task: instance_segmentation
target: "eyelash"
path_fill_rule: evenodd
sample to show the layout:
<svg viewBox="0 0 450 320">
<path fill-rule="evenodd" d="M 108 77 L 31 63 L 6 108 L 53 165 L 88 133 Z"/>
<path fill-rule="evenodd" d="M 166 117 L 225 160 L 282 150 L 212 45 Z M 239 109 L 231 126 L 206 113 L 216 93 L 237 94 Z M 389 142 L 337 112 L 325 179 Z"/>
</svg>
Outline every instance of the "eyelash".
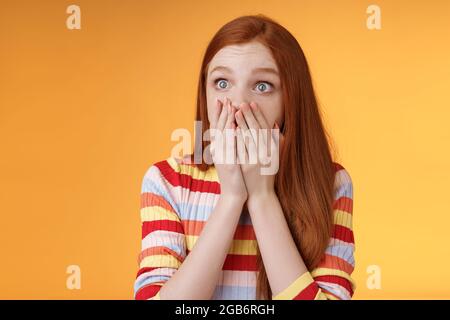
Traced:
<svg viewBox="0 0 450 320">
<path fill-rule="evenodd" d="M 224 80 L 228 81 L 227 79 L 223 78 L 218 78 L 213 81 L 216 89 L 221 90 L 221 88 L 217 88 L 217 84 L 220 80 Z M 257 84 L 261 83 L 265 83 L 269 85 L 272 89 L 272 91 L 275 87 L 271 82 L 267 81 L 259 81 L 255 83 L 257 83 Z M 260 90 L 260 93 L 270 93 L 270 91 L 261 92 Z"/>
</svg>

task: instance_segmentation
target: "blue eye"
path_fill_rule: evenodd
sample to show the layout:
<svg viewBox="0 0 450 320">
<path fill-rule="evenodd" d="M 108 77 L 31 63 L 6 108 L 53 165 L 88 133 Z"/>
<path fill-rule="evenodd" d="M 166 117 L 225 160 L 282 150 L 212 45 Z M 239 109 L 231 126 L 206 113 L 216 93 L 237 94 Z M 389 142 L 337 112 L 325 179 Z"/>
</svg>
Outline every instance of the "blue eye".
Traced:
<svg viewBox="0 0 450 320">
<path fill-rule="evenodd" d="M 258 90 L 260 90 L 260 92 L 267 92 L 267 90 L 265 90 L 268 86 L 273 87 L 273 85 L 271 83 L 267 82 L 263 81 L 265 82 L 259 82 L 257 86 Z"/>
<path fill-rule="evenodd" d="M 271 92 L 274 87 L 273 84 L 267 81 L 259 81 L 261 82 L 257 82 L 257 86 L 256 87 L 258 92 L 262 93 L 266 93 Z M 214 83 L 217 89 L 221 90 L 228 89 L 229 85 L 228 80 L 227 80 L 223 78 L 218 78 L 214 80 Z"/>
<path fill-rule="evenodd" d="M 228 83 L 225 79 L 219 78 L 220 79 L 216 79 L 214 82 L 216 85 L 216 87 L 218 83 L 219 85 L 219 89 L 226 89 Z"/>
</svg>

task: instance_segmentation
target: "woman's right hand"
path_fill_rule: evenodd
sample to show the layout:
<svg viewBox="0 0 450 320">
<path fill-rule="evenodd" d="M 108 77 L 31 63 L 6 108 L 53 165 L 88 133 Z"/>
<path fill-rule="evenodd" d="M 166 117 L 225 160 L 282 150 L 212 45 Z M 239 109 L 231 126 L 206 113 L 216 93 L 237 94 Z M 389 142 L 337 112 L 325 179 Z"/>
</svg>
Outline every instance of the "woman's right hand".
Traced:
<svg viewBox="0 0 450 320">
<path fill-rule="evenodd" d="M 237 160 L 238 156 L 236 149 L 236 130 L 235 115 L 236 109 L 231 104 L 230 99 L 226 98 L 224 103 L 218 99 L 216 103 L 210 124 L 210 129 L 214 129 L 211 138 L 211 145 L 210 149 L 212 158 L 220 181 L 221 197 L 242 203 L 246 201 L 248 196 L 240 165 Z"/>
</svg>

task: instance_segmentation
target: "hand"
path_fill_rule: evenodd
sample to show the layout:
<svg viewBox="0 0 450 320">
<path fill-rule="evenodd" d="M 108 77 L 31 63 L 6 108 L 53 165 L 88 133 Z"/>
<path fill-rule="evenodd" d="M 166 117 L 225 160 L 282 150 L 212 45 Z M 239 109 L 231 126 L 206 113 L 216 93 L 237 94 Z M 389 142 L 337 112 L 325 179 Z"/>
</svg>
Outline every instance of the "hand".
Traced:
<svg viewBox="0 0 450 320">
<path fill-rule="evenodd" d="M 211 153 L 217 172 L 220 181 L 221 197 L 225 197 L 230 200 L 244 203 L 247 198 L 247 190 L 243 178 L 241 168 L 237 160 L 236 150 L 235 121 L 235 115 L 236 109 L 231 106 L 231 102 L 227 97 L 224 104 L 218 98 L 217 100 L 210 125 L 211 137 Z"/>
<path fill-rule="evenodd" d="M 277 122 L 271 127 L 256 103 L 252 102 L 250 104 L 242 103 L 235 116 L 238 125 L 237 132 L 237 148 L 239 163 L 241 163 L 242 172 L 247 190 L 249 199 L 270 195 L 274 193 L 274 182 L 276 173 L 278 172 L 280 151 L 284 144 L 284 137 L 279 130 Z M 277 131 L 279 135 L 277 140 Z M 263 167 L 269 165 L 269 168 Z"/>
</svg>

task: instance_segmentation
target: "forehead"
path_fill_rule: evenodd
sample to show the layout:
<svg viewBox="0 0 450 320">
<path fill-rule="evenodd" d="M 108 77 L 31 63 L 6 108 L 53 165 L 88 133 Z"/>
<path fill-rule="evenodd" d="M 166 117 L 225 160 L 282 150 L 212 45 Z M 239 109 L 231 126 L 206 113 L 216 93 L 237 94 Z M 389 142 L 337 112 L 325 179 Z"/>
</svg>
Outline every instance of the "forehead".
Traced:
<svg viewBox="0 0 450 320">
<path fill-rule="evenodd" d="M 270 51 L 266 46 L 261 43 L 256 41 L 246 43 L 242 44 L 225 46 L 217 52 L 209 64 L 208 71 L 217 66 L 226 66 L 233 69 L 245 67 L 246 69 L 250 68 L 263 67 L 271 68 L 278 70 Z"/>
</svg>

